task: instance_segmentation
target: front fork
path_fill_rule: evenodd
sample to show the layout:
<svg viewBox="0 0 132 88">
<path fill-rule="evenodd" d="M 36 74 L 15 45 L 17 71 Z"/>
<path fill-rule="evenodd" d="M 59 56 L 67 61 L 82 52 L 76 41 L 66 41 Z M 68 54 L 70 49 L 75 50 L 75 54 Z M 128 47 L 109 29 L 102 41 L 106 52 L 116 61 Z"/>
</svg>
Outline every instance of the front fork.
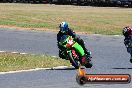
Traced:
<svg viewBox="0 0 132 88">
<path fill-rule="evenodd" d="M 76 53 L 74 49 L 67 51 L 67 53 L 71 53 L 75 61 L 77 61 L 77 62 L 80 66 L 80 61 L 79 57 Z"/>
</svg>

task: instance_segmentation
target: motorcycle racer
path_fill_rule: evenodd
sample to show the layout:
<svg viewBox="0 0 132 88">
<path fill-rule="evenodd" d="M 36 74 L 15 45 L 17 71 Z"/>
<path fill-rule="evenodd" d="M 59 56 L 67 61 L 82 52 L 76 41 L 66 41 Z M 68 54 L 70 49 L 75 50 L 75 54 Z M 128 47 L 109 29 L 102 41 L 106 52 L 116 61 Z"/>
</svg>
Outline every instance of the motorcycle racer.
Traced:
<svg viewBox="0 0 132 88">
<path fill-rule="evenodd" d="M 60 31 L 58 32 L 57 37 L 57 43 L 59 50 L 59 57 L 65 59 L 66 59 L 64 55 L 62 54 L 64 50 L 64 48 L 63 47 L 59 45 L 60 40 L 63 35 L 69 35 L 73 37 L 74 39 L 75 37 L 75 41 L 79 43 L 82 47 L 83 48 L 86 55 L 90 58 L 91 58 L 90 53 L 91 52 L 87 50 L 85 46 L 84 42 L 81 38 L 77 36 L 75 32 L 71 29 L 69 27 L 67 22 L 61 22 L 59 26 Z M 82 59 L 82 64 L 85 60 L 85 56 L 84 56 L 80 59 Z"/>
<path fill-rule="evenodd" d="M 131 56 L 130 61 L 132 64 L 132 47 L 129 47 L 129 44 L 132 43 L 131 40 L 132 42 L 132 30 L 129 26 L 125 26 L 127 27 L 124 27 L 122 32 L 125 38 L 124 41 L 124 43 L 127 49 L 127 52 L 130 53 Z"/>
</svg>

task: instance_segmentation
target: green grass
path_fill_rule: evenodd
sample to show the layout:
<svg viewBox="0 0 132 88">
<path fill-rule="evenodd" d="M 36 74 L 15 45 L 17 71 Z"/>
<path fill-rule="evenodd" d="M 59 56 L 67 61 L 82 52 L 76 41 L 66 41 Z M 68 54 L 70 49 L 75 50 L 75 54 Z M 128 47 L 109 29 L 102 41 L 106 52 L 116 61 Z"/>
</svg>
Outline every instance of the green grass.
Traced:
<svg viewBox="0 0 132 88">
<path fill-rule="evenodd" d="M 129 25 L 131 26 L 132 24 L 132 8 L 128 8 L 110 7 L 98 7 L 80 6 L 62 5 L 58 5 L 40 4 L 12 4 L 14 3 L 9 4 L 1 3 L 0 6 L 0 25 L 11 25 L 20 27 L 31 28 L 47 28 L 53 30 L 57 30 L 58 28 L 59 23 L 63 21 L 67 21 L 70 25 L 70 27 L 74 29 L 75 31 L 92 33 L 97 34 L 121 34 L 121 31 L 123 27 Z"/>
<path fill-rule="evenodd" d="M 70 66 L 70 62 L 62 59 L 61 58 L 53 57 L 45 55 L 32 55 L 28 54 L 24 55 L 19 54 L 5 53 L 0 53 L 0 72 L 7 71 L 23 70 L 37 68 L 46 68 L 46 67 L 50 68 L 56 66 L 65 66 L 63 65 L 67 66 Z"/>
</svg>

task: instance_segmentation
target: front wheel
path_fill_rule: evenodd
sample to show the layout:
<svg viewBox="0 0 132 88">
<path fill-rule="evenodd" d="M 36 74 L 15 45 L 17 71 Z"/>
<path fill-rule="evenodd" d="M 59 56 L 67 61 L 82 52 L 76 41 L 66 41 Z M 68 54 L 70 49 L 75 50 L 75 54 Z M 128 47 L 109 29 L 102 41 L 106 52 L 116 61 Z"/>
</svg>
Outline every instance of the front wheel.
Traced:
<svg viewBox="0 0 132 88">
<path fill-rule="evenodd" d="M 90 58 L 89 57 L 86 61 L 85 67 L 87 68 L 91 68 L 93 65 L 93 64 Z"/>
<path fill-rule="evenodd" d="M 77 60 L 76 61 L 72 54 L 72 52 L 69 52 L 68 55 L 68 57 L 72 65 L 77 69 L 79 68 L 79 64 Z"/>
<path fill-rule="evenodd" d="M 86 68 L 90 68 L 94 65 L 90 62 L 86 64 L 85 66 Z"/>
</svg>

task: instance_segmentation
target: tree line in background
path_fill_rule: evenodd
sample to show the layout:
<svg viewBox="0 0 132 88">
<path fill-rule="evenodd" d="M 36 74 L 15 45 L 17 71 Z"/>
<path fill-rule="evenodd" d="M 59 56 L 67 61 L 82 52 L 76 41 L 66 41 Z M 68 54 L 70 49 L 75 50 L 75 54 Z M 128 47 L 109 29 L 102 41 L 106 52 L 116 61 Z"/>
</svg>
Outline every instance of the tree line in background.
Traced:
<svg viewBox="0 0 132 88">
<path fill-rule="evenodd" d="M 45 4 L 49 4 L 47 3 L 52 4 L 69 5 L 75 5 L 90 6 L 121 6 L 132 7 L 132 0 L 0 0 L 0 2 L 5 3 L 32 3 L 36 4 L 38 3 Z"/>
</svg>

